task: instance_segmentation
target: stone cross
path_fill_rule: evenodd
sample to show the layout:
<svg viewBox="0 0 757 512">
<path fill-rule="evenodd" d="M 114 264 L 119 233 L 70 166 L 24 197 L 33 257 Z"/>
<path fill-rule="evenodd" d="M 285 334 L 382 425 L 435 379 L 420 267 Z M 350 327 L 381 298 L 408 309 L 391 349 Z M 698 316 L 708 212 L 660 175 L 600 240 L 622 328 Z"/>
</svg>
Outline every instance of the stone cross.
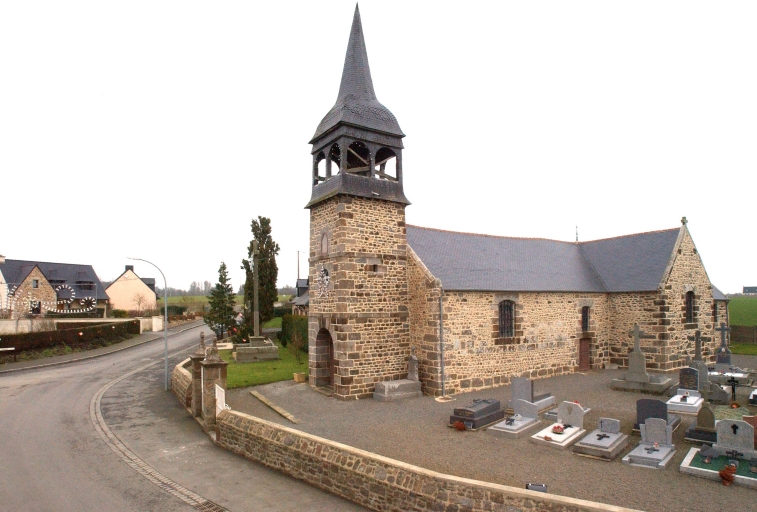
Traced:
<svg viewBox="0 0 757 512">
<path fill-rule="evenodd" d="M 701 331 L 697 330 L 695 334 L 695 361 L 701 361 L 702 359 L 701 348 Z"/>
<path fill-rule="evenodd" d="M 634 324 L 633 334 L 634 336 L 634 351 L 640 351 L 640 337 L 644 334 L 639 328 L 638 324 Z"/>
<path fill-rule="evenodd" d="M 721 333 L 721 348 L 725 348 L 727 347 L 726 338 L 726 332 L 730 331 L 730 328 L 726 327 L 726 324 L 723 322 L 721 322 L 720 327 L 715 329 L 716 331 L 720 331 Z"/>
</svg>

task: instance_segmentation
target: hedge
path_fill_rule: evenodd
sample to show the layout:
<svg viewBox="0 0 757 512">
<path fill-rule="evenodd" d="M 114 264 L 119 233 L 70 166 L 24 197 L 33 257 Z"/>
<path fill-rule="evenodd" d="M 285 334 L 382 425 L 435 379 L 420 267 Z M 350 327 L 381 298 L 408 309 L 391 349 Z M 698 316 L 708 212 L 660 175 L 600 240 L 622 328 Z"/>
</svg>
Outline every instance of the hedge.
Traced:
<svg viewBox="0 0 757 512">
<path fill-rule="evenodd" d="M 113 342 L 139 334 L 140 326 L 140 321 L 133 321 L 111 324 L 101 324 L 96 326 L 54 331 L 49 331 L 7 335 L 0 336 L 0 348 L 14 347 L 17 353 L 23 351 L 48 348 L 62 345 L 66 345 L 72 348 L 85 348 L 95 345 L 105 346 Z"/>
<path fill-rule="evenodd" d="M 282 326 L 280 336 L 280 341 L 284 348 L 291 339 L 294 332 L 299 332 L 304 343 L 305 350 L 307 350 L 308 330 L 308 316 L 286 314 L 282 318 Z"/>
</svg>

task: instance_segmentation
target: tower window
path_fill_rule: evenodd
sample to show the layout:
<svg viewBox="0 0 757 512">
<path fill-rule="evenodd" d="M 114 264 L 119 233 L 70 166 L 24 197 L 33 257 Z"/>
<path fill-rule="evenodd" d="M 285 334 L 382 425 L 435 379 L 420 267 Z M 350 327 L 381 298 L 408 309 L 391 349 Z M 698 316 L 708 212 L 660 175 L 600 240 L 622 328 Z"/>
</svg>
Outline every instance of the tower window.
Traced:
<svg viewBox="0 0 757 512">
<path fill-rule="evenodd" d="M 504 338 L 509 338 L 514 336 L 514 301 L 506 300 L 499 303 L 499 337 Z"/>
<path fill-rule="evenodd" d="M 398 163 L 395 152 L 393 150 L 384 147 L 378 150 L 376 154 L 375 171 L 375 177 L 379 179 L 384 179 L 394 181 L 398 181 L 398 174 L 397 169 Z"/>
<path fill-rule="evenodd" d="M 363 142 L 357 141 L 349 145 L 347 153 L 347 172 L 360 175 L 366 176 L 370 175 L 370 152 L 367 146 Z"/>
</svg>

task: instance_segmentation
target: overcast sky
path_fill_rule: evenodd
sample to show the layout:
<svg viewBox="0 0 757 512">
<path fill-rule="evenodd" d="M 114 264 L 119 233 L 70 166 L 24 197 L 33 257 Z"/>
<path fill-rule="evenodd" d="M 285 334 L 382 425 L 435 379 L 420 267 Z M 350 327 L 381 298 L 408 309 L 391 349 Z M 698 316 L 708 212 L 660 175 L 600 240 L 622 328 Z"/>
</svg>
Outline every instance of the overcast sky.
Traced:
<svg viewBox="0 0 757 512">
<path fill-rule="evenodd" d="M 684 215 L 712 282 L 727 294 L 757 283 L 755 216 L 757 201 L 757 2 L 631 1 L 455 2 L 364 0 L 359 4 L 377 99 L 393 112 L 406 136 L 403 162 L 408 224 L 458 231 L 563 240 L 590 240 L 678 227 Z M 235 290 L 242 282 L 241 261 L 251 238 L 250 221 L 260 215 L 272 218 L 273 238 L 280 244 L 278 285 L 295 284 L 298 250 L 302 252 L 300 274 L 307 275 L 311 158 L 308 140 L 336 100 L 355 3 L 351 1 L 296 2 L 80 1 L 0 2 L 0 206 L 5 216 L 0 231 L 0 251 L 6 258 L 91 264 L 102 280 L 114 279 L 132 262 L 139 276 L 162 278 L 152 266 L 127 260 L 127 255 L 147 259 L 161 267 L 171 287 L 187 289 L 192 281 L 217 281 L 220 261 L 227 263 Z"/>
</svg>

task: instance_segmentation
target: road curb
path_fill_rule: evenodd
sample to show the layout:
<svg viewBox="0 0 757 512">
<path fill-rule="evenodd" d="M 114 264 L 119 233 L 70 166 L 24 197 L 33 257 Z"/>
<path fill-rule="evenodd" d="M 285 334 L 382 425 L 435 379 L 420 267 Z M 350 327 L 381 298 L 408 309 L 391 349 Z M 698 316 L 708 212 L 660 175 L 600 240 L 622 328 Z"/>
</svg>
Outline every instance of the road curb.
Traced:
<svg viewBox="0 0 757 512">
<path fill-rule="evenodd" d="M 159 335 L 159 336 L 141 341 L 127 346 L 119 347 L 109 351 L 98 354 L 85 355 L 85 356 L 79 358 L 63 361 L 51 362 L 37 365 L 18 368 L 4 369 L 0 369 L 0 374 L 22 371 L 49 367 L 84 361 L 123 351 L 135 347 L 143 345 L 147 343 L 161 339 L 164 339 L 165 335 Z M 203 323 L 171 332 L 169 330 L 169 337 L 196 328 L 201 327 L 206 324 Z"/>
</svg>

